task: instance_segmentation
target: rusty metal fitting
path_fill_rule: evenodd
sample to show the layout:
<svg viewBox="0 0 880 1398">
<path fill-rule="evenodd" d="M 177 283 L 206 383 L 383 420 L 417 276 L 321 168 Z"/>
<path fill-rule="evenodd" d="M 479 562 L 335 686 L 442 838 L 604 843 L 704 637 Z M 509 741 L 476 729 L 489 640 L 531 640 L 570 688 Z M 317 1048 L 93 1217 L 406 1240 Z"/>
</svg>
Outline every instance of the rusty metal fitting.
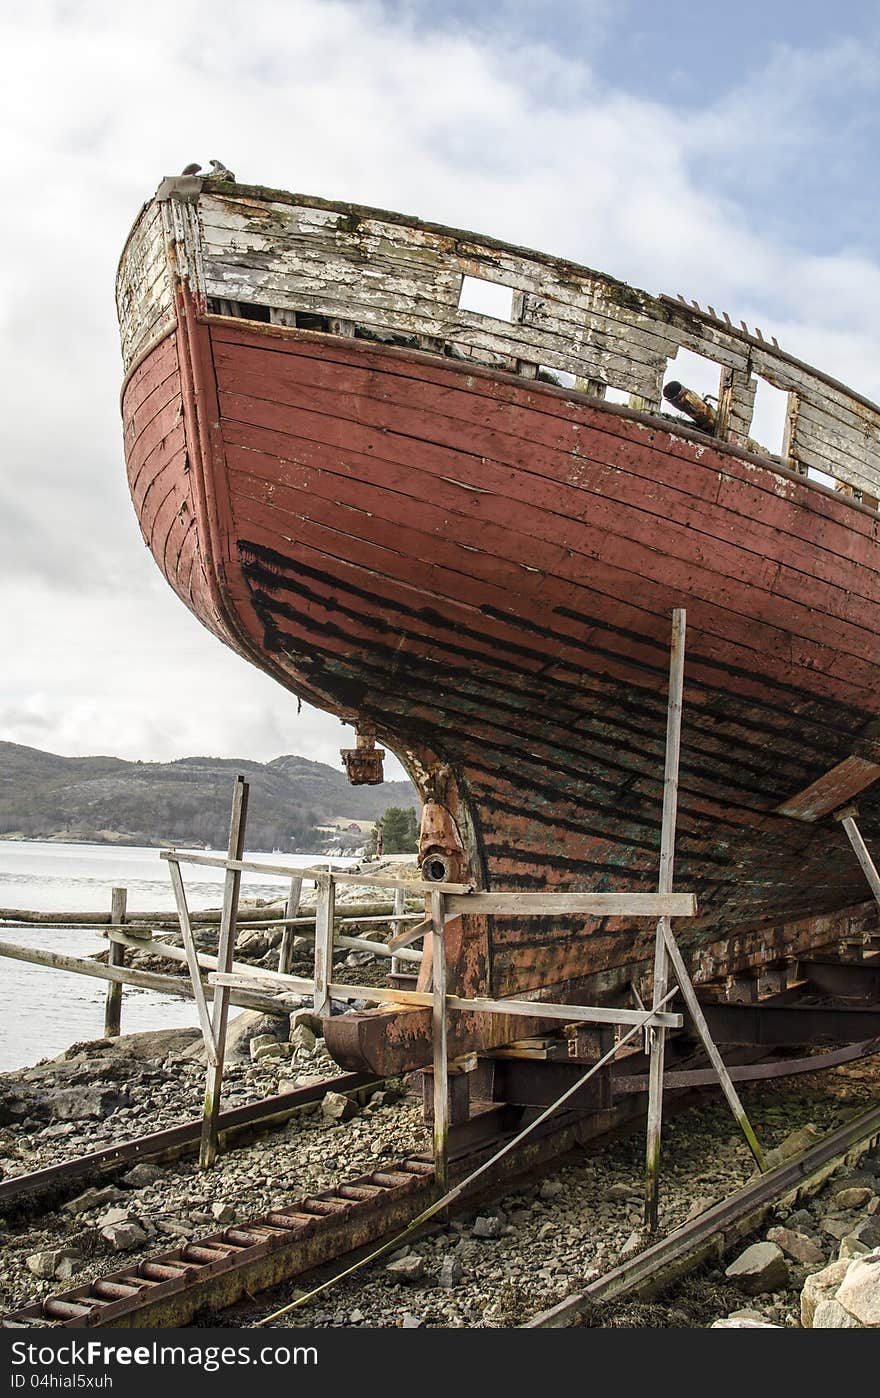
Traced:
<svg viewBox="0 0 880 1398">
<path fill-rule="evenodd" d="M 703 398 L 676 381 L 671 381 L 663 387 L 663 396 L 675 407 L 689 416 L 700 429 L 710 432 L 714 432 L 716 421 L 716 411 Z"/>
<path fill-rule="evenodd" d="M 368 731 L 358 731 L 356 749 L 339 750 L 346 769 L 349 782 L 354 785 L 361 784 L 380 784 L 384 781 L 383 765 L 385 750 L 375 747 L 375 734 Z"/>
<path fill-rule="evenodd" d="M 465 851 L 455 821 L 447 808 L 436 802 L 428 801 L 423 808 L 418 854 L 423 879 L 430 882 L 457 882 L 462 879 L 466 866 Z"/>
</svg>

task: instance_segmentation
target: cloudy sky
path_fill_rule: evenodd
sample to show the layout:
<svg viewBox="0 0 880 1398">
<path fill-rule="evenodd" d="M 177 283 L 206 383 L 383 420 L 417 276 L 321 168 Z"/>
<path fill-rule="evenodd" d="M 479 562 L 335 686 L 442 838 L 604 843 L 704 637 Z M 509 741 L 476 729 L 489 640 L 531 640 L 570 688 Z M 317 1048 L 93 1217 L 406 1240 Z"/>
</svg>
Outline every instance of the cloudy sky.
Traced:
<svg viewBox="0 0 880 1398">
<path fill-rule="evenodd" d="M 0 422 L 1 738 L 66 753 L 165 759 L 194 753 L 265 758 L 292 751 L 334 763 L 348 736 L 336 720 L 307 708 L 213 640 L 177 601 L 143 547 L 126 490 L 118 409 L 121 373 L 113 297 L 115 266 L 129 225 L 162 176 L 216 156 L 249 181 L 403 210 L 572 257 L 656 292 L 678 293 L 726 309 L 873 398 L 880 398 L 880 224 L 876 212 L 880 70 L 880 7 L 851 0 L 740 0 L 733 6 L 697 6 L 690 0 L 201 0 L 4 0 L 0 22 L 4 75 L 0 95 L 5 193 L 0 231 L 0 356 L 4 406 Z"/>
</svg>

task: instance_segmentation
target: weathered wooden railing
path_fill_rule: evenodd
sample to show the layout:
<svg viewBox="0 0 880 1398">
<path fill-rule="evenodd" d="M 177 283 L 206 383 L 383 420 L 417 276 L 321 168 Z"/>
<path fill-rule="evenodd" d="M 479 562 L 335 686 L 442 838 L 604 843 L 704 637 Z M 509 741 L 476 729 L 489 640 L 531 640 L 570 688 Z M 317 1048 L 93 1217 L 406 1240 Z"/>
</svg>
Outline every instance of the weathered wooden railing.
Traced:
<svg viewBox="0 0 880 1398">
<path fill-rule="evenodd" d="M 132 230 L 118 270 L 117 296 L 126 368 L 174 325 L 176 281 L 182 272 L 208 312 L 285 326 L 408 346 L 446 358 L 466 360 L 598 398 L 623 399 L 630 409 L 655 414 L 663 410 L 663 381 L 688 375 L 673 363 L 683 349 L 715 365 L 717 409 L 710 432 L 720 441 L 749 450 L 763 433 L 752 423 L 757 389 L 762 380 L 780 395 L 786 421 L 783 441 L 760 450 L 795 472 L 819 471 L 875 501 L 880 492 L 880 407 L 783 351 L 763 335 L 682 297 L 656 296 L 569 261 L 387 211 L 197 177 L 166 179 Z"/>
<path fill-rule="evenodd" d="M 122 996 L 125 985 L 191 999 L 195 996 L 190 980 L 126 965 L 126 950 L 136 950 L 176 964 L 187 962 L 186 950 L 155 935 L 180 928 L 177 911 L 146 911 L 128 915 L 126 887 L 112 888 L 111 909 L 107 914 L 92 911 L 48 912 L 0 907 L 0 932 L 41 929 L 93 931 L 108 939 L 107 963 L 55 951 L 0 941 L 0 957 L 108 981 L 104 1028 L 105 1038 L 121 1034 Z M 279 914 L 272 917 L 272 906 L 257 908 L 239 907 L 237 918 L 239 926 L 252 930 L 283 928 L 278 967 L 280 973 L 290 969 L 295 937 L 314 938 L 318 913 L 299 915 L 303 880 L 314 879 L 318 870 L 308 869 L 291 874 L 290 889 L 285 905 L 279 905 Z M 406 888 L 403 884 L 392 902 L 378 899 L 359 908 L 351 904 L 334 917 L 336 927 L 389 927 L 397 930 L 421 920 L 424 914 L 406 911 Z M 394 953 L 384 940 L 334 933 L 334 947 L 348 951 L 360 951 L 416 967 L 423 960 L 421 951 L 407 947 Z M 275 1000 L 243 988 L 230 996 L 233 1006 L 277 1014 L 287 1013 Z M 221 926 L 222 912 L 216 909 L 189 913 L 190 925 L 205 929 Z M 206 971 L 217 967 L 217 957 L 199 950 L 196 961 Z M 267 866 L 253 863 L 254 870 L 264 870 Z M 244 963 L 235 969 L 246 971 L 250 968 Z"/>
</svg>

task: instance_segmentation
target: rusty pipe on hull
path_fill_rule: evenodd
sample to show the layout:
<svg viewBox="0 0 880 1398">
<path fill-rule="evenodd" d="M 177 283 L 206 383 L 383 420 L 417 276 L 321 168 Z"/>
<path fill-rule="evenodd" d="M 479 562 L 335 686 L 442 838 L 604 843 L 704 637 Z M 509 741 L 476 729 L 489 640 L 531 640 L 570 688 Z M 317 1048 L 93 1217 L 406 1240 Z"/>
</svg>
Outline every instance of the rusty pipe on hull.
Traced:
<svg viewBox="0 0 880 1398">
<path fill-rule="evenodd" d="M 663 396 L 675 407 L 689 416 L 700 429 L 709 432 L 714 432 L 717 416 L 716 411 L 701 397 L 677 381 L 671 381 L 663 387 Z"/>
</svg>

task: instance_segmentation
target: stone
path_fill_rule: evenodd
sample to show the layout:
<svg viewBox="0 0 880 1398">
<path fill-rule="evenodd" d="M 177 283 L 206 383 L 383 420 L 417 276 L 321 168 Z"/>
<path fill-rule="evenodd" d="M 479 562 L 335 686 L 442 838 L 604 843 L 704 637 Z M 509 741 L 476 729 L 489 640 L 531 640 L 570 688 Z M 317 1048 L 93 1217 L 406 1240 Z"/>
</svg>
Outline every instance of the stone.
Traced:
<svg viewBox="0 0 880 1398">
<path fill-rule="evenodd" d="M 539 1190 L 539 1197 L 545 1200 L 551 1200 L 559 1197 L 565 1193 L 565 1186 L 561 1181 L 555 1180 L 548 1180 L 543 1183 Z"/>
<path fill-rule="evenodd" d="M 47 1095 L 45 1099 L 51 1115 L 59 1121 L 100 1120 L 112 1114 L 120 1108 L 128 1104 L 129 1099 L 127 1091 L 116 1087 L 84 1086 L 59 1089 Z"/>
<path fill-rule="evenodd" d="M 821 1220 L 821 1231 L 839 1242 L 850 1230 L 852 1223 L 852 1219 L 842 1218 L 838 1216 L 829 1215 Z"/>
<path fill-rule="evenodd" d="M 410 1312 L 404 1312 L 401 1322 L 401 1328 L 408 1329 L 412 1329 L 421 1328 L 424 1323 L 422 1318 Z"/>
<path fill-rule="evenodd" d="M 359 1114 L 359 1109 L 356 1103 L 344 1095 L 336 1092 L 330 1091 L 325 1094 L 321 1106 L 322 1114 L 327 1120 L 335 1122 L 344 1122 L 352 1119 Z"/>
<path fill-rule="evenodd" d="M 69 1248 L 62 1247 L 43 1250 L 30 1255 L 26 1258 L 26 1264 L 31 1272 L 41 1279 L 69 1278 L 82 1264 L 82 1259 L 76 1252 Z M 68 1264 L 69 1269 L 61 1270 L 64 1264 Z"/>
<path fill-rule="evenodd" d="M 478 1216 L 471 1228 L 471 1233 L 473 1237 L 487 1240 L 500 1238 L 501 1232 L 501 1220 L 496 1216 Z"/>
<path fill-rule="evenodd" d="M 786 1136 L 778 1146 L 766 1153 L 766 1168 L 771 1169 L 815 1145 L 822 1134 L 813 1123 L 809 1123 Z"/>
<path fill-rule="evenodd" d="M 838 1260 L 852 1260 L 857 1257 L 867 1255 L 871 1250 L 865 1243 L 861 1242 L 855 1234 L 847 1234 L 840 1242 L 838 1253 Z"/>
<path fill-rule="evenodd" d="M 447 1253 L 442 1260 L 437 1284 L 441 1289 L 451 1291 L 463 1277 L 464 1271 L 461 1261 L 454 1253 Z"/>
<path fill-rule="evenodd" d="M 803 1265 L 808 1266 L 825 1261 L 825 1254 L 815 1241 L 803 1234 L 786 1227 L 773 1227 L 768 1231 L 767 1240 L 775 1244 L 789 1257 Z"/>
<path fill-rule="evenodd" d="M 785 1221 L 787 1227 L 791 1230 L 809 1234 L 814 1234 L 816 1227 L 816 1219 L 807 1209 L 802 1208 L 790 1213 Z"/>
<path fill-rule="evenodd" d="M 351 1324 L 358 1324 L 364 1321 L 364 1313 L 359 1308 L 355 1308 L 349 1315 L 349 1320 Z"/>
<path fill-rule="evenodd" d="M 636 1197 L 638 1191 L 636 1186 L 631 1184 L 621 1182 L 617 1182 L 609 1185 L 605 1192 L 605 1198 L 610 1201 L 621 1201 Z"/>
<path fill-rule="evenodd" d="M 123 1207 L 114 1206 L 105 1211 L 96 1221 L 96 1225 L 99 1229 L 121 1223 L 129 1222 L 131 1218 L 129 1210 Z"/>
<path fill-rule="evenodd" d="M 285 1050 L 288 1046 L 284 1045 L 272 1036 L 257 1036 L 250 1041 L 249 1051 L 252 1063 L 258 1063 L 267 1059 L 286 1057 Z"/>
<path fill-rule="evenodd" d="M 134 1166 L 126 1175 L 122 1176 L 120 1183 L 129 1188 L 138 1189 L 146 1187 L 158 1181 L 162 1176 L 162 1170 L 155 1166 L 147 1163 L 141 1163 Z"/>
<path fill-rule="evenodd" d="M 850 1262 L 845 1276 L 838 1289 L 836 1299 L 863 1327 L 880 1328 L 880 1247 L 867 1254 Z"/>
<path fill-rule="evenodd" d="M 847 1260 L 835 1262 L 806 1278 L 801 1294 L 800 1305 L 801 1323 L 802 1329 L 811 1328 L 816 1307 L 823 1301 L 834 1299 L 851 1263 Z"/>
<path fill-rule="evenodd" d="M 57 1279 L 62 1280 L 70 1280 L 79 1272 L 84 1264 L 82 1257 L 75 1253 L 71 1252 L 66 1252 L 57 1265 L 54 1274 Z"/>
<path fill-rule="evenodd" d="M 748 1319 L 762 1321 L 766 1319 L 764 1313 L 753 1308 L 747 1307 L 743 1307 L 730 1312 L 726 1319 Z"/>
<path fill-rule="evenodd" d="M 139 1247 L 149 1239 L 145 1230 L 133 1221 L 110 1225 L 101 1229 L 101 1235 L 116 1251 L 128 1251 Z"/>
<path fill-rule="evenodd" d="M 101 1188 L 90 1188 L 64 1205 L 65 1211 L 75 1215 L 83 1213 L 112 1204 L 124 1199 L 124 1193 L 112 1186 Z"/>
<path fill-rule="evenodd" d="M 839 1191 L 832 1196 L 831 1202 L 834 1208 L 846 1211 L 860 1209 L 869 1202 L 873 1193 L 872 1189 L 860 1187 L 847 1187 Z"/>
<path fill-rule="evenodd" d="M 301 1008 L 292 1012 L 290 1016 L 290 1038 L 292 1039 L 294 1030 L 301 1025 L 308 1027 L 317 1039 L 322 1037 L 322 1025 L 320 1016 L 316 1015 L 311 1008 Z"/>
<path fill-rule="evenodd" d="M 236 1210 L 230 1204 L 220 1201 L 211 1204 L 211 1215 L 216 1222 L 223 1224 L 227 1224 L 233 1222 L 236 1217 Z"/>
<path fill-rule="evenodd" d="M 385 1265 L 385 1273 L 393 1280 L 412 1283 L 421 1279 L 424 1274 L 424 1263 L 421 1257 L 416 1254 L 411 1254 Z"/>
<path fill-rule="evenodd" d="M 618 1256 L 622 1260 L 634 1255 L 639 1251 L 643 1243 L 643 1236 L 641 1231 L 637 1230 L 630 1233 L 620 1250 Z"/>
<path fill-rule="evenodd" d="M 880 1220 L 875 1217 L 870 1217 L 864 1219 L 853 1227 L 850 1235 L 866 1245 L 871 1251 L 880 1245 Z"/>
<path fill-rule="evenodd" d="M 755 1295 L 778 1290 L 787 1286 L 789 1282 L 788 1267 L 780 1247 L 773 1242 L 763 1242 L 750 1245 L 725 1271 L 725 1276 L 749 1294 Z"/>
<path fill-rule="evenodd" d="M 862 1328 L 860 1324 L 836 1299 L 821 1301 L 815 1310 L 812 1323 L 812 1328 Z"/>
<path fill-rule="evenodd" d="M 737 1318 L 728 1318 L 713 1322 L 710 1328 L 782 1328 L 768 1321 L 764 1320 Z"/>
<path fill-rule="evenodd" d="M 316 1046 L 316 1037 L 309 1026 L 304 1023 L 300 1023 L 291 1032 L 290 1041 L 294 1048 L 307 1053 L 313 1052 Z"/>
</svg>

